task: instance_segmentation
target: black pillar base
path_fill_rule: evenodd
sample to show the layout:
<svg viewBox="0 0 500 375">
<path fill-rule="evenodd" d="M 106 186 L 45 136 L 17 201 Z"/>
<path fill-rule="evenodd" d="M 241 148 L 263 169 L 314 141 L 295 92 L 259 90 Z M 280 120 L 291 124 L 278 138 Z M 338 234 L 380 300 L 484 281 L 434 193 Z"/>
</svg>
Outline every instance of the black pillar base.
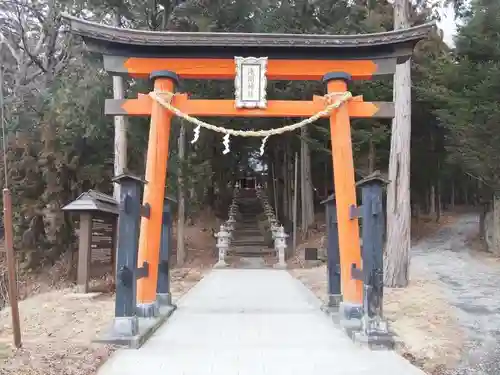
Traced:
<svg viewBox="0 0 500 375">
<path fill-rule="evenodd" d="M 327 313 L 338 315 L 340 307 L 340 305 L 342 302 L 342 295 L 340 294 L 330 294 L 329 293 L 327 302 L 321 306 L 322 311 L 329 312 Z"/>
<path fill-rule="evenodd" d="M 157 302 L 158 306 L 172 306 L 172 297 L 170 293 L 157 293 Z"/>
<path fill-rule="evenodd" d="M 342 295 L 340 294 L 329 294 L 328 297 L 328 307 L 332 309 L 336 309 L 338 311 L 342 302 Z"/>
</svg>

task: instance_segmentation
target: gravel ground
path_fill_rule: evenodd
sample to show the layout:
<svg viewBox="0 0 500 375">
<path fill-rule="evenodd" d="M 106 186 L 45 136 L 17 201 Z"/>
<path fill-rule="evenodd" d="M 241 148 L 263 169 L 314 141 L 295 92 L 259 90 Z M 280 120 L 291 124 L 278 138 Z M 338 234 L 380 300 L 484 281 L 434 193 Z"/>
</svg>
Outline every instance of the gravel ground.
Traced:
<svg viewBox="0 0 500 375">
<path fill-rule="evenodd" d="M 500 260 L 472 249 L 469 240 L 478 232 L 478 215 L 468 214 L 461 217 L 413 246 L 412 255 L 411 283 L 409 288 L 387 290 L 385 301 L 386 315 L 416 359 L 427 361 L 430 373 L 442 375 L 499 375 L 500 369 Z M 10 347 L 10 319 L 6 310 L 0 313 L 0 374 L 89 375 L 113 352 L 112 348 L 92 345 L 89 341 L 109 320 L 113 302 L 112 296 L 104 295 L 96 300 L 75 300 L 65 297 L 69 290 L 46 293 L 21 302 L 22 319 L 24 328 L 25 348 L 13 354 Z M 291 272 L 305 283 L 322 299 L 326 293 L 326 266 L 308 268 L 296 257 L 290 262 Z M 175 298 L 184 293 L 202 277 L 204 266 L 184 269 L 177 269 L 173 276 L 172 291 Z M 431 370 L 437 362 L 448 365 L 449 362 L 458 363 L 455 370 Z"/>
<path fill-rule="evenodd" d="M 386 288 L 384 298 L 384 310 L 385 318 L 389 321 L 391 329 L 397 334 L 397 352 L 430 374 L 437 375 L 443 375 L 441 369 L 454 367 L 459 360 L 464 340 L 463 334 L 454 313 L 454 309 L 443 296 L 443 286 L 441 282 L 422 278 L 413 277 L 408 288 L 402 289 L 392 289 Z M 327 278 L 326 265 L 308 267 L 304 264 L 304 268 L 291 268 L 289 272 L 303 282 L 319 298 L 326 302 Z"/>
<path fill-rule="evenodd" d="M 10 309 L 0 310 L 0 375 L 94 375 L 97 369 L 116 349 L 112 346 L 91 343 L 102 329 L 106 328 L 112 320 L 114 309 L 114 294 L 108 293 L 101 294 L 94 298 L 75 294 L 71 282 L 65 281 L 70 276 L 71 258 L 69 253 L 53 267 L 35 275 L 28 275 L 20 282 L 21 292 L 20 310 L 23 347 L 17 351 L 12 348 L 12 333 Z M 202 278 L 205 272 L 210 270 L 215 261 L 214 255 L 215 241 L 210 228 L 217 228 L 217 223 L 213 221 L 213 216 L 208 213 L 196 223 L 185 228 L 187 257 L 184 268 L 174 267 L 171 272 L 171 291 L 174 302 L 184 294 Z M 92 280 L 91 285 L 95 282 L 102 287 L 103 280 Z M 109 291 L 109 285 L 103 288 Z"/>
<path fill-rule="evenodd" d="M 471 244 L 471 238 L 477 237 L 479 217 L 475 214 L 466 214 L 455 218 L 440 229 L 415 243 L 412 248 L 411 280 L 408 289 L 386 289 L 384 304 L 385 315 L 401 341 L 398 350 L 401 354 L 408 357 L 432 375 L 500 375 L 500 260 L 487 253 L 475 250 Z M 304 257 L 302 253 L 290 261 L 290 272 L 310 288 L 322 299 L 326 299 L 326 269 L 324 265 L 319 267 L 309 266 L 297 260 Z"/>
<path fill-rule="evenodd" d="M 73 289 L 62 289 L 39 294 L 20 302 L 20 306 L 23 347 L 17 351 L 11 347 L 12 333 L 10 309 L 0 310 L 0 375 L 94 375 L 99 366 L 112 354 L 115 348 L 109 345 L 93 344 L 92 340 L 97 337 L 100 331 L 108 326 L 112 320 L 114 308 L 114 294 L 103 294 L 96 297 L 75 295 Z M 197 268 L 176 268 L 171 271 L 171 291 L 174 302 L 185 293 L 203 277 L 204 269 Z"/>
<path fill-rule="evenodd" d="M 434 235 L 421 241 L 413 248 L 412 269 L 416 276 L 426 275 L 440 281 L 445 285 L 444 291 L 446 299 L 456 308 L 458 322 L 466 334 L 465 344 L 459 366 L 454 371 L 447 371 L 451 375 L 500 375 L 500 264 L 498 260 L 484 253 L 477 252 L 471 248 L 469 240 L 477 234 L 479 217 L 473 214 L 469 214 L 461 217 L 454 223 L 441 229 Z"/>
</svg>

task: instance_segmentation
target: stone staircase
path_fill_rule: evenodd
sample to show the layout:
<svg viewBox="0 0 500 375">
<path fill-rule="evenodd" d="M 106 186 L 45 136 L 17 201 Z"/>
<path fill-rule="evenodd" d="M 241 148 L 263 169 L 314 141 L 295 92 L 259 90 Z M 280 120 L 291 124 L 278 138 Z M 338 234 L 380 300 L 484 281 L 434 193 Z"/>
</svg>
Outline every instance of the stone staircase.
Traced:
<svg viewBox="0 0 500 375">
<path fill-rule="evenodd" d="M 269 248 L 266 243 L 263 235 L 259 229 L 258 218 L 263 212 L 262 204 L 257 197 L 254 189 L 242 190 L 238 199 L 239 217 L 236 224 L 228 254 L 230 256 L 250 258 L 251 257 L 263 257 L 273 255 L 275 252 L 273 248 Z"/>
</svg>

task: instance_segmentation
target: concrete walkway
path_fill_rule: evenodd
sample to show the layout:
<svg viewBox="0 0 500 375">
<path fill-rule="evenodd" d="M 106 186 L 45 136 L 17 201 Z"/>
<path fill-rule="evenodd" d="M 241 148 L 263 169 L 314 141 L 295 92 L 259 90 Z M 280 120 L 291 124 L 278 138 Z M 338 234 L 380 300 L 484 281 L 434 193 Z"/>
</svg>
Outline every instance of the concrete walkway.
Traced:
<svg viewBox="0 0 500 375">
<path fill-rule="evenodd" d="M 100 368 L 99 375 L 230 375 L 286 375 L 290 374 L 311 375 L 317 374 L 340 375 L 423 375 L 424 373 L 393 352 L 383 351 L 372 351 L 357 346 L 319 309 L 320 303 L 310 291 L 285 270 L 222 269 L 213 271 L 202 280 L 179 301 L 178 308 L 163 327 L 139 350 L 119 350 Z"/>
</svg>

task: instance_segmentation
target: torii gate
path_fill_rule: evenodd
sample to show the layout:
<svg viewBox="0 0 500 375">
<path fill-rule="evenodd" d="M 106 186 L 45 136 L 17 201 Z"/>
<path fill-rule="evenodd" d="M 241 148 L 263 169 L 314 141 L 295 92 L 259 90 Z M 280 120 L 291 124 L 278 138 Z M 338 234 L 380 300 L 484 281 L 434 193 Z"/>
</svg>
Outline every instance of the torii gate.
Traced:
<svg viewBox="0 0 500 375">
<path fill-rule="evenodd" d="M 358 221 L 351 211 L 356 205 L 355 177 L 352 150 L 350 118 L 390 118 L 394 116 L 394 104 L 389 102 L 364 102 L 361 95 L 348 100 L 346 94 L 350 80 L 365 80 L 394 74 L 396 65 L 410 58 L 416 43 L 427 36 L 435 25 L 431 23 L 403 30 L 372 34 L 340 36 L 322 35 L 167 32 L 155 32 L 116 28 L 86 21 L 66 15 L 73 33 L 82 37 L 90 50 L 102 54 L 105 70 L 111 74 L 150 79 L 154 82 L 155 95 L 140 95 L 137 99 L 107 100 L 105 111 L 107 115 L 151 116 L 143 204 L 149 207 L 149 213 L 141 218 L 138 252 L 138 264 L 148 264 L 149 272 L 137 281 L 137 298 L 138 314 L 142 316 L 154 315 L 156 299 L 162 214 L 165 189 L 170 128 L 173 112 L 195 117 L 311 117 L 325 110 L 330 102 L 341 99 L 334 108 L 322 115 L 330 117 L 331 143 L 338 225 L 343 303 L 348 306 L 362 306 L 363 282 L 352 277 L 352 268 L 361 268 L 361 256 Z M 266 80 L 324 80 L 329 95 L 322 97 L 315 96 L 309 101 L 266 100 Z M 190 99 L 187 94 L 173 94 L 180 79 L 235 79 L 235 100 Z"/>
</svg>

